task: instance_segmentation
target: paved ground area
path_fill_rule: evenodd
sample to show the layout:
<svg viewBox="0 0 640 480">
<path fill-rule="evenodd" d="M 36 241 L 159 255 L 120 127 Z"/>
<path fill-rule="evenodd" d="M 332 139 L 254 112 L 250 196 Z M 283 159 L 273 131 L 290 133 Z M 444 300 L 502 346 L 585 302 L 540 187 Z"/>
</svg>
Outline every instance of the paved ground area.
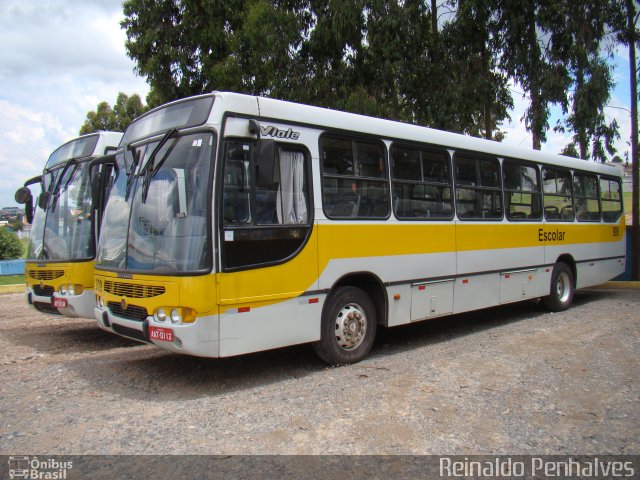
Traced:
<svg viewBox="0 0 640 480">
<path fill-rule="evenodd" d="M 531 301 L 379 332 L 373 352 L 367 360 L 354 366 L 331 368 L 318 361 L 308 345 L 220 360 L 173 355 L 102 332 L 89 320 L 45 316 L 27 307 L 21 294 L 0 294 L 0 454 L 303 454 L 606 454 L 640 454 L 640 290 L 593 289 L 576 294 L 574 307 L 565 313 L 550 314 Z"/>
</svg>

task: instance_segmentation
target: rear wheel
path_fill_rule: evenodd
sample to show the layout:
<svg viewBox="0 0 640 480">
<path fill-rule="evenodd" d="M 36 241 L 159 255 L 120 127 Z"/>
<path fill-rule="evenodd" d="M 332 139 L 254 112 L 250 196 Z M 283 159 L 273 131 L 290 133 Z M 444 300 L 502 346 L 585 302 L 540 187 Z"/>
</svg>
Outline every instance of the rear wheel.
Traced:
<svg viewBox="0 0 640 480">
<path fill-rule="evenodd" d="M 315 352 L 323 361 L 334 365 L 349 364 L 359 362 L 367 356 L 373 345 L 377 322 L 374 306 L 369 296 L 362 290 L 356 287 L 347 286 L 337 288 L 328 298 L 323 311 L 321 329 L 321 340 L 313 345 Z"/>
<path fill-rule="evenodd" d="M 555 265 L 552 273 L 550 294 L 543 298 L 543 303 L 546 308 L 553 312 L 563 311 L 569 308 L 572 302 L 574 293 L 574 278 L 572 270 L 566 263 L 560 262 Z"/>
</svg>

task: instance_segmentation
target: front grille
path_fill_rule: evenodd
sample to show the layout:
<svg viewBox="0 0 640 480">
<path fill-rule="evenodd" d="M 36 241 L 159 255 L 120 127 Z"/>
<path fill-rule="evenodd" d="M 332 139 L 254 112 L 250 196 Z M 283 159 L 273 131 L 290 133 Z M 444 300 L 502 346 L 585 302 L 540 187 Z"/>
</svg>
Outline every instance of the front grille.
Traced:
<svg viewBox="0 0 640 480">
<path fill-rule="evenodd" d="M 147 310 L 143 307 L 132 305 L 128 305 L 126 309 L 123 309 L 120 303 L 111 301 L 107 304 L 110 312 L 115 315 L 124 318 L 131 320 L 138 321 L 144 321 L 148 316 Z"/>
<path fill-rule="evenodd" d="M 49 314 L 61 315 L 60 312 L 49 303 L 40 302 L 34 301 L 36 302 L 33 302 L 34 307 L 39 311 Z"/>
<path fill-rule="evenodd" d="M 29 270 L 29 277 L 36 280 L 51 280 L 59 278 L 64 275 L 64 270 Z"/>
<path fill-rule="evenodd" d="M 116 324 L 112 324 L 112 327 L 115 332 L 119 334 L 127 337 L 133 339 L 146 343 L 148 343 L 148 341 L 145 337 L 142 331 L 123 326 Z"/>
<path fill-rule="evenodd" d="M 165 293 L 165 289 L 163 286 L 149 285 L 135 284 L 110 281 L 104 281 L 104 291 L 114 295 L 132 298 L 148 298 L 158 296 Z"/>
<path fill-rule="evenodd" d="M 51 286 L 46 286 L 34 285 L 33 288 L 35 294 L 39 296 L 43 296 L 52 297 L 54 292 L 54 288 Z"/>
</svg>

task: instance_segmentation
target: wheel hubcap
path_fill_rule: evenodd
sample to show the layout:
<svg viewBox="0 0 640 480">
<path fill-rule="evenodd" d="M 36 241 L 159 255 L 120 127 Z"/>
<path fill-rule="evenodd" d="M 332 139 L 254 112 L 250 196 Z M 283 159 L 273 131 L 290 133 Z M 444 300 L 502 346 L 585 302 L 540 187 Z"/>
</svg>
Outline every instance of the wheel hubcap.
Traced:
<svg viewBox="0 0 640 480">
<path fill-rule="evenodd" d="M 366 315 L 361 307 L 355 304 L 347 304 L 338 313 L 335 324 L 335 333 L 337 342 L 340 347 L 345 350 L 352 350 L 358 347 L 362 342 L 366 333 L 367 323 Z"/>
<path fill-rule="evenodd" d="M 560 301 L 563 303 L 567 302 L 569 298 L 571 290 L 570 279 L 567 273 L 563 272 L 558 275 L 557 284 L 557 295 Z"/>
</svg>

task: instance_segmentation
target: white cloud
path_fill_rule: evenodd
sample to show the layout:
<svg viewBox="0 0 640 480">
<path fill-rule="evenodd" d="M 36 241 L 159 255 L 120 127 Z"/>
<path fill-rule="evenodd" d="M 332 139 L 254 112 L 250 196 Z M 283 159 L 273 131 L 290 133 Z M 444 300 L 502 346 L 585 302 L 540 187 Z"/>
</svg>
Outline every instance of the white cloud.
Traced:
<svg viewBox="0 0 640 480">
<path fill-rule="evenodd" d="M 143 99 L 149 91 L 145 81 L 133 74 L 134 63 L 126 56 L 124 45 L 126 36 L 119 23 L 123 17 L 120 0 L 104 0 L 87 2 L 83 0 L 55 0 L 32 2 L 21 0 L 2 0 L 3 14 L 0 18 L 0 133 L 0 207 L 14 205 L 13 193 L 25 180 L 40 173 L 50 153 L 56 148 L 77 135 L 88 111 L 94 110 L 100 101 L 115 102 L 118 92 L 139 93 Z"/>
</svg>

